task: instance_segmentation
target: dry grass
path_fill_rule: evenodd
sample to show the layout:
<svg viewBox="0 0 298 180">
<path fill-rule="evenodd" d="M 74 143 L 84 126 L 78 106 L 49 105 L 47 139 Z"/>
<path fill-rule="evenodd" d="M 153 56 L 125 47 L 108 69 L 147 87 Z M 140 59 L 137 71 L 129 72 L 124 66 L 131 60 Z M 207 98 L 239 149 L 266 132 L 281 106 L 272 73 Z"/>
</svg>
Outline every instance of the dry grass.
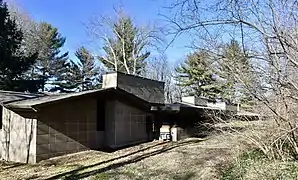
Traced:
<svg viewBox="0 0 298 180">
<path fill-rule="evenodd" d="M 178 142 L 164 142 L 156 141 L 120 150 L 115 152 L 109 153 L 94 151 L 87 151 L 46 160 L 34 165 L 28 165 L 12 163 L 2 163 L 0 167 L 0 179 L 186 179 L 220 179 L 222 169 L 241 152 L 246 148 L 248 144 L 244 142 L 243 136 L 237 134 L 225 133 L 215 135 L 211 136 L 206 139 L 193 138 Z M 258 123 L 254 126 L 262 127 L 262 123 Z M 243 127 L 247 126 L 241 122 Z"/>
<path fill-rule="evenodd" d="M 260 180 L 273 179 L 277 179 L 298 180 L 298 161 L 285 161 L 268 159 L 262 152 L 256 149 L 252 149 L 243 153 L 239 156 L 231 163 L 229 167 L 225 169 L 222 173 L 222 180 L 234 180 L 238 179 L 245 180 L 252 180 L 256 179 Z"/>
</svg>

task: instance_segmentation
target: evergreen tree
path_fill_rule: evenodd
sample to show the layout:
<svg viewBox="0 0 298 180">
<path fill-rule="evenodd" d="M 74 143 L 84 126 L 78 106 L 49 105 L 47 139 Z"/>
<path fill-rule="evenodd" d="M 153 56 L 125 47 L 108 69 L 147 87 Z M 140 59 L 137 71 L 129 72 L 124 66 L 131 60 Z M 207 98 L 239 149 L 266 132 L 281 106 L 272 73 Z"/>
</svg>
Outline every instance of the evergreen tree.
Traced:
<svg viewBox="0 0 298 180">
<path fill-rule="evenodd" d="M 100 79 L 99 77 L 100 73 L 100 69 L 96 66 L 95 61 L 95 59 L 87 49 L 83 47 L 80 47 L 76 52 L 75 54 L 78 60 L 77 64 L 73 61 L 71 61 L 68 65 L 68 72 L 64 74 L 66 76 L 62 77 L 63 83 L 60 84 L 60 91 L 68 92 L 77 91 L 84 91 L 98 88 Z"/>
<path fill-rule="evenodd" d="M 97 87 L 100 80 L 99 77 L 100 73 L 100 69 L 96 66 L 94 57 L 86 48 L 82 47 L 80 47 L 76 52 L 75 54 L 76 56 L 79 61 L 79 66 L 81 81 L 81 89 L 82 91 L 87 90 L 94 89 Z"/>
<path fill-rule="evenodd" d="M 67 38 L 62 37 L 58 30 L 58 29 L 47 23 L 41 22 L 38 27 L 38 34 L 36 35 L 38 39 L 39 55 L 38 60 L 33 70 L 33 74 L 35 78 L 40 78 L 44 79 L 44 82 L 42 90 L 44 91 L 47 89 L 51 91 L 57 90 L 51 86 L 59 86 L 68 69 L 68 52 L 62 54 L 60 49 L 62 48 Z M 47 88 L 46 85 L 50 85 Z"/>
<path fill-rule="evenodd" d="M 191 91 L 187 94 L 192 95 L 201 96 L 213 99 L 221 97 L 222 89 L 221 85 L 217 82 L 216 75 L 213 68 L 212 67 L 212 62 L 209 54 L 203 51 L 196 51 L 198 52 L 188 55 L 185 62 L 180 67 L 176 68 L 178 75 L 177 77 L 178 85 L 186 88 Z"/>
<path fill-rule="evenodd" d="M 221 77 L 225 79 L 225 85 L 224 98 L 229 100 L 233 99 L 239 103 L 244 104 L 248 104 L 252 101 L 252 97 L 245 86 L 250 86 L 253 81 L 252 67 L 249 62 L 249 60 L 236 40 L 232 40 L 224 46 L 223 51 L 223 57 L 221 63 Z M 235 74 L 241 78 L 242 82 L 239 82 Z"/>
<path fill-rule="evenodd" d="M 116 71 L 118 71 L 130 74 L 140 74 L 144 69 L 146 65 L 144 60 L 150 56 L 150 52 L 144 51 L 144 47 L 148 44 L 148 39 L 144 38 L 140 38 L 141 29 L 135 26 L 130 18 L 123 15 L 121 15 L 117 22 L 113 23 L 113 36 L 108 38 L 105 42 L 103 49 L 105 52 L 105 56 L 100 56 L 99 59 L 107 68 Z"/>
<path fill-rule="evenodd" d="M 26 71 L 35 63 L 37 57 L 37 53 L 26 56 L 24 54 L 20 49 L 23 38 L 23 34 L 21 30 L 17 28 L 16 22 L 10 18 L 7 6 L 2 0 L 0 0 L 0 89 L 5 90 L 12 90 L 16 91 L 20 89 L 17 82 L 23 80 L 25 80 L 23 76 Z M 26 90 L 27 88 L 23 86 L 21 89 Z"/>
<path fill-rule="evenodd" d="M 51 88 L 50 91 L 55 92 L 55 91 L 64 93 L 75 92 L 80 84 L 79 82 L 80 80 L 80 75 L 78 70 L 76 67 L 78 66 L 72 61 L 68 62 L 67 62 L 62 66 L 64 67 L 60 70 L 59 74 L 52 83 L 52 85 L 54 85 L 55 86 Z"/>
<path fill-rule="evenodd" d="M 33 53 L 38 52 L 39 48 L 38 43 L 38 36 L 37 38 L 38 30 L 38 23 L 33 20 L 30 16 L 28 12 L 26 12 L 16 1 L 10 0 L 12 1 L 7 1 L 8 5 L 8 9 L 10 14 L 10 17 L 14 19 L 19 29 L 21 29 L 23 34 L 23 38 L 21 47 L 21 51 L 23 51 L 26 55 L 30 55 L 30 53 Z"/>
</svg>

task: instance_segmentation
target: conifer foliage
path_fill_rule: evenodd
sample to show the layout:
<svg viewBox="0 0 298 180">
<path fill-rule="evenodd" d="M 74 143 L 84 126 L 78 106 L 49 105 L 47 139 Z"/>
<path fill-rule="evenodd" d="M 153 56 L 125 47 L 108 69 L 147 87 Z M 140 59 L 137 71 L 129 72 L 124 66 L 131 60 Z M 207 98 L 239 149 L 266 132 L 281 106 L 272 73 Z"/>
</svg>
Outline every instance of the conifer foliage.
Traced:
<svg viewBox="0 0 298 180">
<path fill-rule="evenodd" d="M 229 102 L 247 104 L 253 99 L 250 94 L 246 89 L 245 84 L 249 86 L 253 83 L 255 83 L 253 75 L 253 70 L 250 64 L 249 59 L 245 54 L 239 44 L 236 40 L 231 40 L 230 42 L 223 45 L 219 50 L 219 54 L 209 54 L 205 51 L 200 50 L 187 56 L 186 60 L 180 67 L 176 68 L 178 75 L 176 78 L 178 84 L 186 89 L 186 94 L 206 97 L 212 99 L 221 99 Z M 234 73 L 241 74 L 242 82 L 239 82 L 239 77 L 236 77 Z"/>
<path fill-rule="evenodd" d="M 131 18 L 120 13 L 118 19 L 114 22 L 105 22 L 108 24 L 113 24 L 109 27 L 112 32 L 111 36 L 107 37 L 104 37 L 105 41 L 103 48 L 105 55 L 103 56 L 99 56 L 99 60 L 110 70 L 122 72 L 129 74 L 141 74 L 144 70 L 146 65 L 145 60 L 149 57 L 150 53 L 144 49 L 147 47 L 150 41 L 149 37 L 149 33 L 141 28 L 134 25 Z"/>
<path fill-rule="evenodd" d="M 25 80 L 24 74 L 35 62 L 37 57 L 36 53 L 26 56 L 24 52 L 20 51 L 21 43 L 23 39 L 23 34 L 21 30 L 17 28 L 16 22 L 12 19 L 10 17 L 6 3 L 0 0 L 0 89 L 5 90 L 17 90 L 21 89 L 18 82 Z M 26 87 L 22 87 L 23 90 L 29 89 Z"/>
<path fill-rule="evenodd" d="M 68 69 L 67 70 L 68 58 L 68 52 L 61 53 L 61 49 L 66 41 L 66 38 L 61 36 L 57 28 L 53 27 L 52 25 L 45 22 L 41 22 L 38 27 L 38 32 L 37 36 L 39 49 L 39 56 L 36 64 L 33 71 L 35 77 L 44 79 L 44 82 L 42 90 L 44 91 L 46 90 L 53 91 L 59 89 L 59 84 L 63 81 Z"/>
<path fill-rule="evenodd" d="M 176 70 L 178 74 L 177 79 L 179 85 L 183 87 L 187 90 L 187 94 L 192 95 L 201 96 L 214 99 L 215 98 L 219 98 L 222 91 L 221 86 L 217 79 L 216 80 L 216 76 L 213 66 L 213 62 L 210 55 L 206 52 L 202 51 L 198 51 L 188 55 L 184 63 L 179 67 Z"/>
<path fill-rule="evenodd" d="M 99 88 L 100 79 L 100 75 L 101 73 L 100 68 L 96 65 L 94 56 L 84 47 L 81 47 L 75 52 L 78 62 L 70 61 L 67 66 L 68 70 L 64 78 L 64 82 L 60 84 L 61 90 L 65 92 L 78 91 L 84 91 Z"/>
</svg>

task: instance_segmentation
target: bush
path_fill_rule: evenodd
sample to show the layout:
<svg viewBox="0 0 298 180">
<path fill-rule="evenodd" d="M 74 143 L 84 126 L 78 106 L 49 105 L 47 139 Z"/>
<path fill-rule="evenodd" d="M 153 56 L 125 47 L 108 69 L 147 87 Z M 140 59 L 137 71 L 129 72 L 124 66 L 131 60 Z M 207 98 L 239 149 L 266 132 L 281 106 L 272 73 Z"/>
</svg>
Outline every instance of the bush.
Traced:
<svg viewBox="0 0 298 180">
<path fill-rule="evenodd" d="M 235 163 L 231 165 L 222 172 L 222 179 L 225 180 L 243 179 L 243 178 L 247 172 L 248 168 L 254 164 L 254 162 L 266 159 L 266 156 L 260 151 L 256 149 L 253 149 L 242 154 L 237 158 Z"/>
<path fill-rule="evenodd" d="M 287 161 L 273 160 L 269 159 L 260 151 L 254 149 L 246 152 L 242 154 L 236 159 L 234 163 L 222 171 L 222 175 L 221 179 L 225 180 L 244 179 L 287 179 L 298 179 L 298 161 Z"/>
</svg>

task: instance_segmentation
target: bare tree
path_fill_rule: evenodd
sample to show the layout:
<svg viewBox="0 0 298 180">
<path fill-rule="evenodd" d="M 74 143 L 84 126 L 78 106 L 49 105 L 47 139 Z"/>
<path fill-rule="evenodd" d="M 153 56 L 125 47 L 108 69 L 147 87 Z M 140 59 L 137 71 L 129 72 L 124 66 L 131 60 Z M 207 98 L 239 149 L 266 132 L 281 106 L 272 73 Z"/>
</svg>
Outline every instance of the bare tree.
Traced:
<svg viewBox="0 0 298 180">
<path fill-rule="evenodd" d="M 162 39 L 158 37 L 158 32 L 155 27 L 145 26 L 139 26 L 134 23 L 132 19 L 121 10 L 115 10 L 115 17 L 110 17 L 103 15 L 94 18 L 90 20 L 87 24 L 87 29 L 93 40 L 94 41 L 102 46 L 104 51 L 97 58 L 110 70 L 119 71 L 124 72 L 130 74 L 141 74 L 145 67 L 145 61 L 150 55 L 151 51 L 156 50 L 161 43 L 162 43 Z"/>
<path fill-rule="evenodd" d="M 154 79 L 160 81 L 166 81 L 166 80 L 170 75 L 171 77 L 171 70 L 170 65 L 168 61 L 167 56 L 164 54 L 163 54 L 160 56 L 154 57 L 148 60 L 147 63 L 146 76 L 149 78 Z"/>
<path fill-rule="evenodd" d="M 29 13 L 24 10 L 15 0 L 9 0 L 8 2 L 8 6 L 11 17 L 15 19 L 17 24 L 22 31 L 24 36 L 24 38 L 22 44 L 21 51 L 23 51 L 27 54 L 38 52 L 39 52 L 38 39 L 37 35 L 38 33 L 38 24 L 30 17 Z"/>
<path fill-rule="evenodd" d="M 153 58 L 147 61 L 146 71 L 145 71 L 144 75 L 148 78 L 156 80 L 165 82 L 165 89 L 164 87 L 165 95 L 165 99 L 166 103 L 172 103 L 177 101 L 181 101 L 182 91 L 182 87 L 178 86 L 175 80 L 175 68 L 174 64 L 170 64 L 165 53 L 161 55 Z"/>
<path fill-rule="evenodd" d="M 247 75 L 228 66 L 227 69 L 237 80 L 252 96 L 258 103 L 262 103 L 266 109 L 268 109 L 277 124 L 280 128 L 269 142 L 269 148 L 261 148 L 265 154 L 271 157 L 283 157 L 282 153 L 286 153 L 290 151 L 293 158 L 298 158 L 297 137 L 297 117 L 298 83 L 297 79 L 298 61 L 298 32 L 297 28 L 298 22 L 298 2 L 295 0 L 282 1 L 276 0 L 268 0 L 260 1 L 256 0 L 240 1 L 234 0 L 230 1 L 226 0 L 219 0 L 206 3 L 195 0 L 176 0 L 170 7 L 173 13 L 171 16 L 165 16 L 166 20 L 171 24 L 173 28 L 171 32 L 176 36 L 182 33 L 190 33 L 195 37 L 194 46 L 198 49 L 203 49 L 214 55 L 219 60 L 225 58 L 222 48 L 223 44 L 232 39 L 239 41 L 246 56 L 252 65 L 253 72 L 251 77 L 255 81 L 247 81 Z M 259 140 L 254 142 L 260 146 L 265 147 Z M 282 150 L 287 146 L 287 151 Z"/>
</svg>

